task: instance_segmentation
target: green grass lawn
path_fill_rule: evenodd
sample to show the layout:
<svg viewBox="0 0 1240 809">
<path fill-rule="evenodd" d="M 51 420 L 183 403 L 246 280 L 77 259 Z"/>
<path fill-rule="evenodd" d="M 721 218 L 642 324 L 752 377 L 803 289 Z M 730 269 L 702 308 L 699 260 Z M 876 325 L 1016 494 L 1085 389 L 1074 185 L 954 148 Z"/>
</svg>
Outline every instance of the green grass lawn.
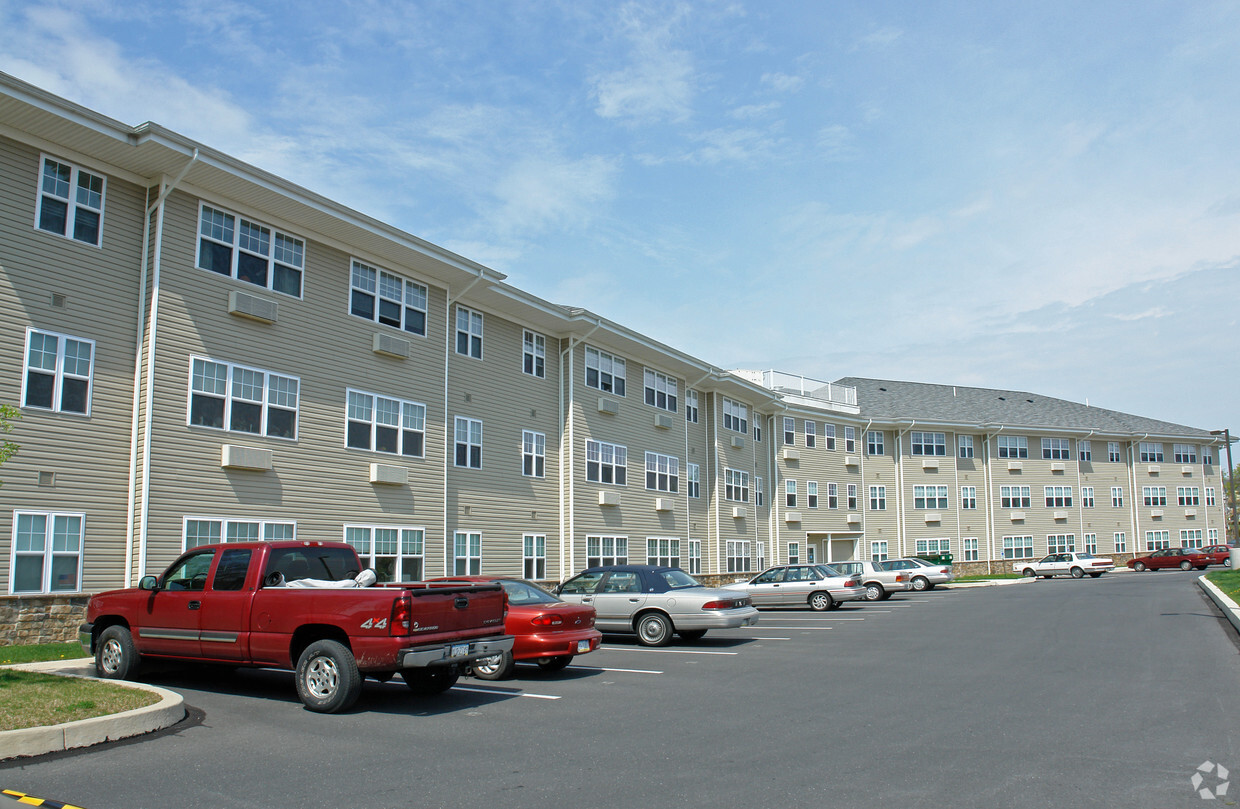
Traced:
<svg viewBox="0 0 1240 809">
<path fill-rule="evenodd" d="M 0 665 L 48 661 L 81 658 L 87 656 L 78 642 L 18 646 L 8 646 L 0 647 Z"/>
<path fill-rule="evenodd" d="M 1207 573 L 1206 578 L 1214 584 L 1234 601 L 1240 604 L 1240 570 L 1234 570 L 1228 569 Z"/>
</svg>

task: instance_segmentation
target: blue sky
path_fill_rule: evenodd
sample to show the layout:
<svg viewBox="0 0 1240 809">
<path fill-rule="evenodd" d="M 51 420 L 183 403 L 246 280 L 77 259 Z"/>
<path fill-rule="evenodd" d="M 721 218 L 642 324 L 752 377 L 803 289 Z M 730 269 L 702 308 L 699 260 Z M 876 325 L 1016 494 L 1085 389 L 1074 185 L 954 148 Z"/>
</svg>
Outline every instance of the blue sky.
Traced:
<svg viewBox="0 0 1240 809">
<path fill-rule="evenodd" d="M 130 124 L 152 120 L 508 274 L 511 283 L 553 302 L 585 307 L 722 367 L 783 370 L 829 381 L 851 375 L 1026 390 L 1208 429 L 1240 429 L 1235 302 L 1240 296 L 1240 5 L 1232 2 L 767 2 L 423 2 L 241 3 L 221 2 L 0 2 L 0 70 Z"/>
</svg>

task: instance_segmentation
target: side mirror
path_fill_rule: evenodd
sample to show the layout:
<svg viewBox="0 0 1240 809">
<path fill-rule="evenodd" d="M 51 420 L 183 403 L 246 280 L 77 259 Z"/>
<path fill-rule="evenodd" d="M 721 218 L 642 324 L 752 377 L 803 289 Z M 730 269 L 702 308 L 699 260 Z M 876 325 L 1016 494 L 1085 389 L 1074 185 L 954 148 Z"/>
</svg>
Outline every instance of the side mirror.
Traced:
<svg viewBox="0 0 1240 809">
<path fill-rule="evenodd" d="M 158 583 L 158 577 L 151 575 L 141 577 L 138 587 L 140 590 L 153 591 L 157 591 L 160 589 Z"/>
</svg>

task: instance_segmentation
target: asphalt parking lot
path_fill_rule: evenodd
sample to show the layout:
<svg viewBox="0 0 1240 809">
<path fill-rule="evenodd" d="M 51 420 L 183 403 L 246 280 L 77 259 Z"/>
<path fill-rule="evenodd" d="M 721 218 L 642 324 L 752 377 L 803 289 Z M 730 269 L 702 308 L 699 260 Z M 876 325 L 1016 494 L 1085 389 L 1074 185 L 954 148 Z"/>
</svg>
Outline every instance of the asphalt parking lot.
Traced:
<svg viewBox="0 0 1240 809">
<path fill-rule="evenodd" d="M 802 610 L 765 611 L 757 627 L 709 633 L 702 641 L 649 650 L 622 636 L 608 636 L 602 648 L 557 674 L 519 665 L 517 679 L 495 683 L 467 679 L 439 698 L 415 698 L 400 682 L 368 683 L 354 711 L 338 716 L 303 711 L 288 673 L 272 671 L 204 672 L 184 668 L 149 670 L 146 681 L 182 692 L 194 712 L 189 722 L 150 737 L 0 765 L 0 787 L 84 807 L 446 807 L 478 802 L 515 807 L 575 806 L 604 807 L 1099 806 L 1158 807 L 1202 805 L 1189 780 L 1206 761 L 1240 773 L 1240 734 L 1235 733 L 1240 685 L 1240 641 L 1192 582 L 1198 574 L 1174 572 L 1047 580 L 979 589 L 938 589 L 820 614 Z"/>
</svg>

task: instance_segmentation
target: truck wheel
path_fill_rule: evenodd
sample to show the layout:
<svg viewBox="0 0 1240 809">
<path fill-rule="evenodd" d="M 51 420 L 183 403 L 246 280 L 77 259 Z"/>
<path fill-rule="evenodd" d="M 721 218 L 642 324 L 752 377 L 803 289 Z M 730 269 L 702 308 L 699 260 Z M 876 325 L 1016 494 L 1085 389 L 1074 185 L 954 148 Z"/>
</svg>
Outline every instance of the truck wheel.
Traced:
<svg viewBox="0 0 1240 809">
<path fill-rule="evenodd" d="M 884 589 L 880 583 L 870 583 L 865 585 L 865 601 L 875 602 L 882 600 L 885 594 Z"/>
<path fill-rule="evenodd" d="M 95 666 L 98 677 L 109 679 L 129 679 L 136 674 L 140 663 L 140 657 L 136 650 L 130 630 L 122 626 L 116 625 L 107 628 L 102 632 L 97 642 L 95 660 Z"/>
<path fill-rule="evenodd" d="M 302 652 L 297 665 L 295 679 L 299 697 L 308 710 L 324 713 L 333 713 L 345 710 L 353 705 L 360 693 L 362 680 L 353 654 L 344 644 L 331 640 L 320 640 L 311 644 Z"/>
<path fill-rule="evenodd" d="M 558 671 L 563 669 L 569 665 L 573 659 L 574 655 L 564 655 L 560 656 L 540 658 L 537 661 L 538 666 L 545 671 Z"/>
<path fill-rule="evenodd" d="M 460 673 L 456 666 L 447 667 L 416 669 L 405 669 L 401 671 L 401 675 L 408 687 L 416 694 L 424 696 L 431 696 L 439 694 L 453 687 L 459 679 Z"/>
<path fill-rule="evenodd" d="M 511 677 L 516 664 L 510 650 L 497 655 L 475 661 L 470 665 L 474 676 L 480 679 L 493 681 L 506 679 Z"/>
<path fill-rule="evenodd" d="M 664 614 L 656 612 L 648 612 L 638 617 L 636 626 L 638 640 L 641 645 L 650 646 L 661 646 L 666 645 L 670 642 L 674 630 L 671 622 Z"/>
<path fill-rule="evenodd" d="M 1082 578 L 1084 575 L 1084 570 L 1078 567 L 1072 567 L 1070 573 L 1073 578 Z"/>
<path fill-rule="evenodd" d="M 815 611 L 827 611 L 833 607 L 833 600 L 829 594 L 825 592 L 816 592 L 811 594 L 808 600 L 808 604 L 811 609 Z"/>
</svg>

